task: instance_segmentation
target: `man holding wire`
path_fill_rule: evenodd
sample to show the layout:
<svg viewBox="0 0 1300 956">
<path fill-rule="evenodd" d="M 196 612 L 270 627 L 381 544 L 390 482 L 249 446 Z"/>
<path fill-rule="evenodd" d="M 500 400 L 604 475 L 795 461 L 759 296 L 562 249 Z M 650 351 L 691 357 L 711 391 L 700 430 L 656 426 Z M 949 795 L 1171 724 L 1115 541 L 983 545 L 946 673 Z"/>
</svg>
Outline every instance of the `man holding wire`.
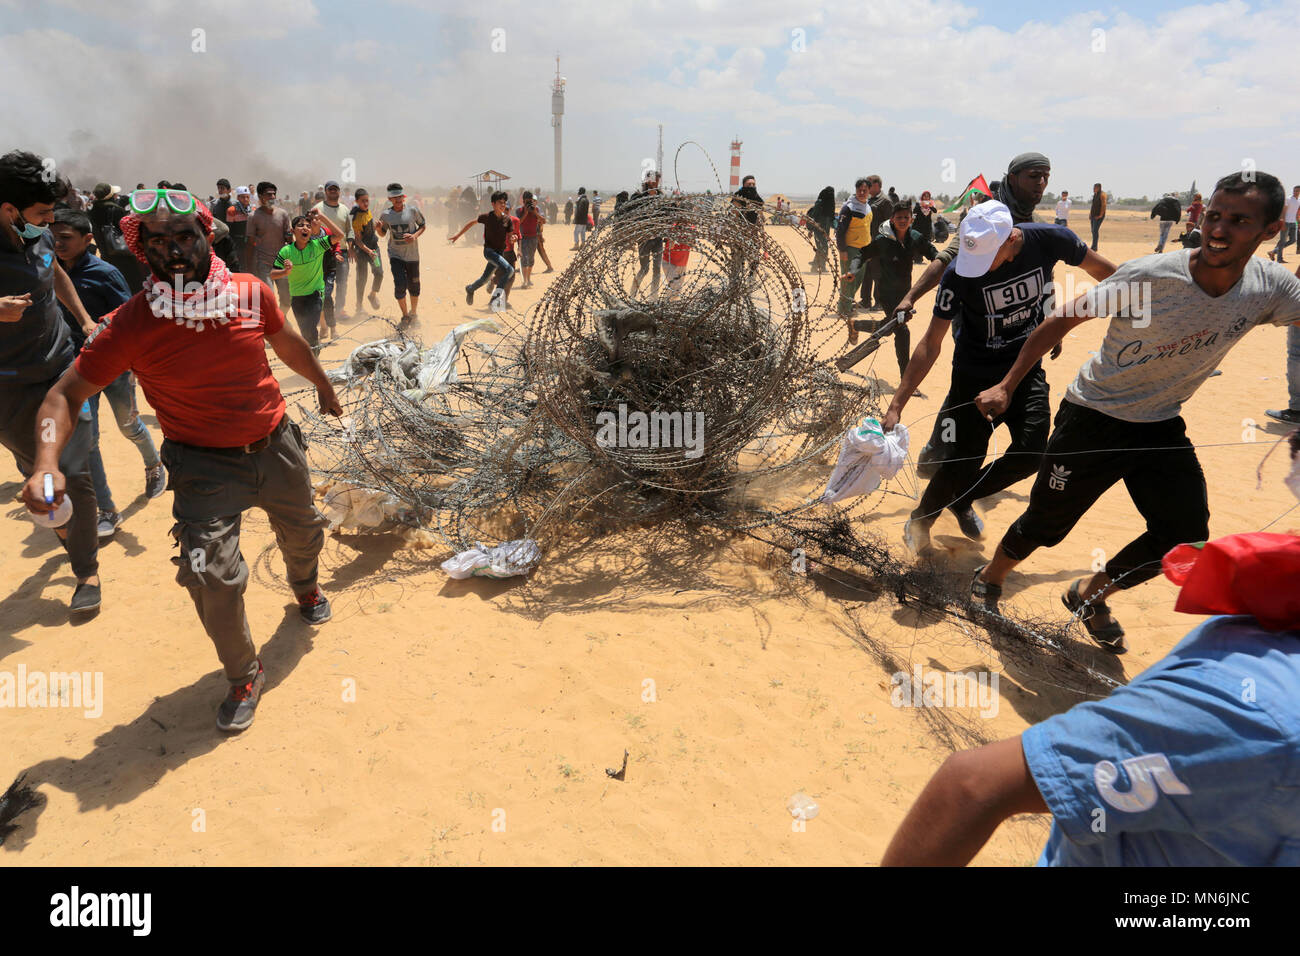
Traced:
<svg viewBox="0 0 1300 956">
<path fill-rule="evenodd" d="M 1205 211 L 1200 248 L 1127 261 L 1110 278 L 1043 323 L 1029 336 L 1003 379 L 977 395 L 978 411 L 993 422 L 1009 410 L 1022 381 L 1070 330 L 1096 315 L 1113 315 L 1101 347 L 1080 370 L 1061 403 L 1026 510 L 1005 534 L 992 561 L 975 575 L 972 596 L 995 603 L 1008 573 L 1039 547 L 1059 544 L 1106 490 L 1122 479 L 1146 529 L 1111 557 L 1102 571 L 1074 582 L 1062 599 L 1100 646 L 1117 654 L 1125 652 L 1122 629 L 1112 618 L 1104 599 L 1114 591 L 1131 588 L 1160 574 L 1161 557 L 1177 544 L 1207 540 L 1209 512 L 1205 478 L 1181 416 L 1181 407 L 1214 372 L 1228 351 L 1255 326 L 1300 324 L 1300 280 L 1283 267 L 1255 256 L 1256 249 L 1283 230 L 1284 189 L 1276 177 L 1260 172 L 1230 174 L 1219 181 Z"/>
<path fill-rule="evenodd" d="M 990 200 L 975 206 L 960 224 L 958 256 L 942 276 L 929 329 L 911 356 L 883 423 L 885 432 L 894 429 L 906 404 L 939 356 L 943 340 L 951 328 L 955 342 L 950 390 L 940 411 L 936 430 L 949 448 L 904 528 L 905 542 L 918 555 L 930 547 L 930 528 L 945 507 L 953 512 L 964 535 L 977 540 L 983 537 L 983 524 L 972 503 L 1004 489 L 1037 471 L 1039 458 L 1047 443 L 1050 422 L 1049 387 L 1038 354 L 995 417 L 987 421 L 973 403 L 976 395 L 1002 379 L 1017 360 L 1028 337 L 1044 319 L 1044 301 L 1050 296 L 1052 270 L 1060 260 L 1082 268 L 1098 281 L 1114 273 L 1115 265 L 1092 251 L 1067 227 L 1036 223 L 1013 225 L 1012 213 L 1004 203 Z M 994 427 L 1005 421 L 1013 436 L 1008 450 L 986 466 L 983 462 Z"/>
</svg>

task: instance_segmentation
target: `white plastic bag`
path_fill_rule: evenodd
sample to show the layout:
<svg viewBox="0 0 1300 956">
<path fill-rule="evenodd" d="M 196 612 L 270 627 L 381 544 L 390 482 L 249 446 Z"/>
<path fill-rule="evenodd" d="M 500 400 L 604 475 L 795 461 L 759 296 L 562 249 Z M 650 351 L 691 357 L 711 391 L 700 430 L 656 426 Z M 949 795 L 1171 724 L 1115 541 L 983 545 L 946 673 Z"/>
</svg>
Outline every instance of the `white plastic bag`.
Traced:
<svg viewBox="0 0 1300 956">
<path fill-rule="evenodd" d="M 436 346 L 423 352 L 415 372 L 415 378 L 418 388 L 408 392 L 410 397 L 421 399 L 431 392 L 438 392 L 459 380 L 456 365 L 463 341 L 471 333 L 483 330 L 500 332 L 500 327 L 494 319 L 483 318 L 459 325 L 449 332 Z"/>
<path fill-rule="evenodd" d="M 831 503 L 850 497 L 869 493 L 878 488 L 882 481 L 895 477 L 906 461 L 910 440 L 906 427 L 900 423 L 889 433 L 884 433 L 878 420 L 868 417 L 857 426 L 846 433 L 842 441 L 840 454 L 821 499 L 822 502 Z"/>
<path fill-rule="evenodd" d="M 485 550 L 480 542 L 477 547 L 462 552 L 443 562 L 441 567 L 452 579 L 464 579 L 474 576 L 502 578 L 530 573 L 540 559 L 540 548 L 534 539 L 519 539 Z"/>
</svg>

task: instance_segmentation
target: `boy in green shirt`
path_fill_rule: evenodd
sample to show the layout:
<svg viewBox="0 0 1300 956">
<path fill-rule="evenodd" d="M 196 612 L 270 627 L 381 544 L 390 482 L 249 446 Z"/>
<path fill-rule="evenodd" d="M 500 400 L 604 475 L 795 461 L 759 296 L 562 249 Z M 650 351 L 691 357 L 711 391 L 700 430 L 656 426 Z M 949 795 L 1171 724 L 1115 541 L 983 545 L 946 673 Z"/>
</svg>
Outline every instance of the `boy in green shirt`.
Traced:
<svg viewBox="0 0 1300 956">
<path fill-rule="evenodd" d="M 331 253 L 331 238 L 342 236 L 337 227 L 317 210 L 312 210 L 309 214 L 296 216 L 292 221 L 293 242 L 281 247 L 270 273 L 272 280 L 288 276 L 292 311 L 301 333 L 315 353 L 320 351 L 318 327 L 322 313 L 325 284 L 323 268 L 324 256 Z"/>
</svg>

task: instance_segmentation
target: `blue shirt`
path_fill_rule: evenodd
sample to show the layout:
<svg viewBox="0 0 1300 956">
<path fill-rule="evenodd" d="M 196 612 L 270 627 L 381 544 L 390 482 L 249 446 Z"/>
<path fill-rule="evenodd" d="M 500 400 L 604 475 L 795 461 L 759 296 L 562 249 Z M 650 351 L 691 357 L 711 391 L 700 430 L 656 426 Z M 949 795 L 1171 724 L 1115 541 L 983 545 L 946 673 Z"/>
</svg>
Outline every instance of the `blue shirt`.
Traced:
<svg viewBox="0 0 1300 956">
<path fill-rule="evenodd" d="M 1026 223 L 1015 226 L 1023 232 L 1024 243 L 1015 258 L 980 277 L 970 278 L 957 275 L 955 260 L 945 271 L 936 294 L 934 316 L 953 322 L 954 349 L 953 366 L 961 370 L 1001 376 L 1013 366 L 1023 343 L 1044 318 L 1043 305 L 1056 263 L 1081 264 L 1088 248 L 1069 228 L 1041 223 Z"/>
<path fill-rule="evenodd" d="M 1021 738 L 1027 764 L 1055 821 L 1038 865 L 1147 866 L 1300 865 L 1300 630 L 1268 633 L 1250 616 L 1212 617 L 1189 633 L 1170 654 L 1103 700 L 1080 704 L 1025 731 Z"/>
<path fill-rule="evenodd" d="M 92 319 L 97 322 L 104 316 L 116 309 L 131 297 L 126 281 L 119 270 L 110 263 L 86 252 L 67 272 L 83 305 Z M 60 302 L 60 309 L 69 327 L 78 351 L 84 343 L 85 335 L 73 315 Z"/>
</svg>

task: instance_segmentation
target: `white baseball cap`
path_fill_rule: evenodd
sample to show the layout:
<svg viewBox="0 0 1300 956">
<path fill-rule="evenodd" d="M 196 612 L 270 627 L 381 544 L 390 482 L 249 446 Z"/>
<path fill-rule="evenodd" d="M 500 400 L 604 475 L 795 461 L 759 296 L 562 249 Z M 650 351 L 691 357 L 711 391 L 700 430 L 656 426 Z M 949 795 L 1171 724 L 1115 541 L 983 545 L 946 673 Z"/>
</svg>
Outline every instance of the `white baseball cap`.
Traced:
<svg viewBox="0 0 1300 956">
<path fill-rule="evenodd" d="M 1010 235 L 1013 228 L 1012 216 L 1007 206 L 1000 202 L 989 200 L 974 206 L 960 223 L 959 232 L 959 250 L 955 267 L 957 274 L 964 277 L 980 277 L 988 272 L 999 249 Z"/>
</svg>

